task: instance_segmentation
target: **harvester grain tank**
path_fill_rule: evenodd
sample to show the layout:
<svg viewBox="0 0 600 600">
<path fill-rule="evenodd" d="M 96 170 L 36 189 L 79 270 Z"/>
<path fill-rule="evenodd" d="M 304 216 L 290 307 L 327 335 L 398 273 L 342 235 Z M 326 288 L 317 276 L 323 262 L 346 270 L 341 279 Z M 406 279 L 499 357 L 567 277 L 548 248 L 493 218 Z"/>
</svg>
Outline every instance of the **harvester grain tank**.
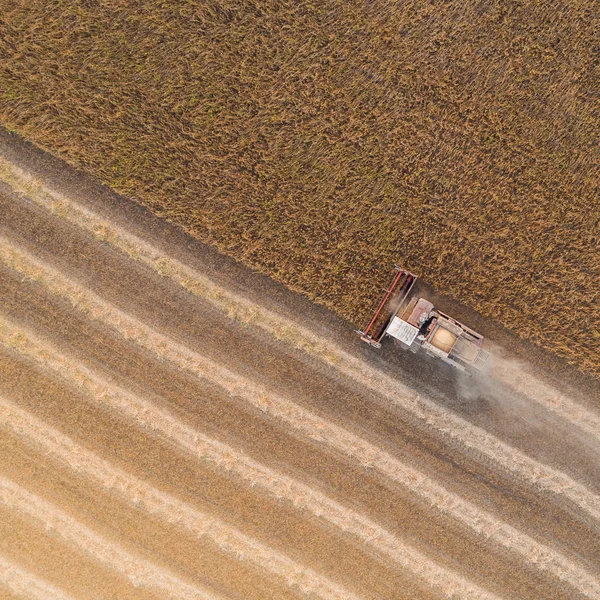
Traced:
<svg viewBox="0 0 600 600">
<path fill-rule="evenodd" d="M 483 336 L 446 314 L 436 309 L 430 301 L 413 293 L 418 277 L 412 273 L 396 266 L 396 272 L 391 285 L 385 291 L 385 296 L 378 306 L 367 327 L 362 331 L 358 331 L 362 340 L 374 347 L 380 348 L 383 338 L 387 335 L 394 339 L 401 348 L 416 352 L 422 351 L 432 356 L 436 357 L 462 371 L 469 373 L 483 369 L 489 357 L 489 353 L 483 349 Z"/>
</svg>

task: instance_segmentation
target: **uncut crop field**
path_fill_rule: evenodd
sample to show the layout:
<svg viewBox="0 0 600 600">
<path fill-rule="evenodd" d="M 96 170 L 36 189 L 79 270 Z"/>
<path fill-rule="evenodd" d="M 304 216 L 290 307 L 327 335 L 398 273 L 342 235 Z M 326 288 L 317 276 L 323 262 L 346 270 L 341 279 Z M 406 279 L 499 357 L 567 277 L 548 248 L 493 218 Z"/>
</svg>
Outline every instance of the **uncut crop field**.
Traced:
<svg viewBox="0 0 600 600">
<path fill-rule="evenodd" d="M 600 182 L 598 36 L 600 13 L 592 2 L 527 1 L 519 3 L 460 1 L 442 3 L 326 0 L 319 2 L 61 2 L 2 0 L 0 15 L 0 122 L 212 244 L 361 324 L 395 262 L 418 272 L 428 283 L 592 374 L 600 377 L 600 334 L 591 324 L 599 322 L 598 282 L 600 278 Z"/>
</svg>

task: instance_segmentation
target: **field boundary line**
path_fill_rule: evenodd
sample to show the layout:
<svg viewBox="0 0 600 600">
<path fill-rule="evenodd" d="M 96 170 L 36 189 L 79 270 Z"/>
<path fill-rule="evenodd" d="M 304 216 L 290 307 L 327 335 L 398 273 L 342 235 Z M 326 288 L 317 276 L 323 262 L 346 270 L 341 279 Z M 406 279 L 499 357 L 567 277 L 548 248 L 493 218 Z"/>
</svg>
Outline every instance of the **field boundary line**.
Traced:
<svg viewBox="0 0 600 600">
<path fill-rule="evenodd" d="M 183 502 L 153 488 L 148 484 L 112 465 L 56 430 L 42 423 L 39 419 L 0 396 L 0 415 L 13 433 L 41 447 L 46 454 L 66 465 L 77 473 L 89 477 L 137 507 L 141 506 L 146 512 L 161 517 L 170 524 L 184 528 L 201 539 L 206 536 L 216 538 L 219 545 L 226 545 L 230 551 L 247 561 L 252 553 L 263 554 L 265 560 L 279 562 L 279 575 L 285 571 L 286 582 L 291 589 L 296 589 L 306 595 L 343 600 L 359 600 L 356 596 L 312 570 L 277 556 L 266 556 L 261 544 L 255 542 L 242 544 L 239 540 L 240 533 L 216 519 L 203 514 Z M 382 541 L 387 541 L 391 548 L 402 548 L 406 561 L 412 564 L 406 569 L 414 573 L 410 567 L 420 566 L 420 572 L 415 573 L 431 587 L 441 590 L 450 599 L 457 592 L 463 597 L 492 600 L 499 598 L 482 590 L 448 569 L 440 567 L 412 548 L 405 548 L 380 527 L 371 524 L 368 534 Z M 356 527 L 349 518 L 346 528 Z M 330 508 L 326 503 L 319 508 L 324 511 Z M 281 482 L 282 492 L 287 482 Z M 360 517 L 355 517 L 355 521 L 360 522 Z"/>
<path fill-rule="evenodd" d="M 67 299 L 83 313 L 108 325 L 120 335 L 150 351 L 162 359 L 166 358 L 182 369 L 213 382 L 231 395 L 240 397 L 269 415 L 283 421 L 310 439 L 315 440 L 400 484 L 439 512 L 451 517 L 476 533 L 523 557 L 536 568 L 543 570 L 579 589 L 586 580 L 585 588 L 599 585 L 585 571 L 558 553 L 450 492 L 417 470 L 403 464 L 395 458 L 350 432 L 315 415 L 293 403 L 267 392 L 254 384 L 201 356 L 102 300 L 91 291 L 73 283 L 58 271 L 13 247 L 7 247 L 0 235 L 0 261 L 23 275 L 44 285 L 49 291 Z M 110 384 L 97 378 L 81 367 L 75 367 L 54 348 L 50 348 L 33 335 L 13 326 L 5 319 L 0 319 L 0 342 L 15 349 L 62 376 L 66 376 L 93 395 L 115 396 L 102 391 Z M 118 397 L 127 394 L 112 386 Z"/>
<path fill-rule="evenodd" d="M 531 460 L 521 452 L 517 453 L 507 444 L 462 418 L 444 409 L 399 381 L 369 366 L 330 342 L 325 341 L 303 326 L 237 294 L 233 293 L 187 265 L 152 246 L 144 240 L 69 198 L 36 181 L 21 168 L 0 156 L 0 179 L 43 208 L 107 243 L 132 259 L 145 265 L 162 276 L 168 278 L 202 300 L 207 301 L 230 318 L 244 324 L 259 328 L 272 337 L 290 343 L 295 348 L 320 360 L 344 375 L 411 413 L 424 427 L 443 433 L 445 438 L 474 451 L 481 456 L 500 464 L 506 470 L 520 477 L 522 466 Z M 559 401 L 533 395 L 529 389 L 529 398 L 600 441 L 600 415 L 561 395 Z M 553 474 L 540 472 L 537 483 L 541 489 L 567 496 L 575 494 L 575 487 Z"/>
<path fill-rule="evenodd" d="M 6 588 L 16 595 L 28 600 L 75 600 L 74 597 L 59 589 L 18 565 L 11 562 L 4 557 L 0 555 L 0 587 Z"/>
<path fill-rule="evenodd" d="M 223 597 L 185 582 L 166 569 L 129 553 L 116 544 L 99 535 L 58 507 L 6 478 L 0 475 L 0 504 L 21 515 L 27 515 L 41 524 L 46 530 L 54 532 L 97 561 L 128 579 L 133 586 L 161 592 L 170 598 L 182 600 L 225 600 Z"/>
</svg>

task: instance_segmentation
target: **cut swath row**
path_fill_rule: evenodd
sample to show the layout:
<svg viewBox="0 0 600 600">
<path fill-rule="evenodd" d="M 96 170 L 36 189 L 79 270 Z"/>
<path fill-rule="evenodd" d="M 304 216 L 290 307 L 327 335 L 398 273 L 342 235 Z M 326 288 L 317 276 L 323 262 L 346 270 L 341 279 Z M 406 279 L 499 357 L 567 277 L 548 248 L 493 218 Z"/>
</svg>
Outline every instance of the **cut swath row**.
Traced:
<svg viewBox="0 0 600 600">
<path fill-rule="evenodd" d="M 161 334 L 102 300 L 90 291 L 68 280 L 58 272 L 15 248 L 2 253 L 4 263 L 47 286 L 51 291 L 69 299 L 91 318 L 100 319 L 129 340 L 138 344 L 161 358 L 170 360 L 177 366 L 203 378 L 208 378 L 231 394 L 240 397 L 291 427 L 306 437 L 319 441 L 333 450 L 342 453 L 354 462 L 371 467 L 390 479 L 406 487 L 437 510 L 455 519 L 476 533 L 520 555 L 536 568 L 543 570 L 583 591 L 593 589 L 598 583 L 584 571 L 559 554 L 536 542 L 528 536 L 453 494 L 421 473 L 351 433 L 278 396 L 273 395 Z M 31 334 L 10 333 L 11 328 L 7 325 L 5 342 L 31 356 L 37 355 L 39 361 L 63 376 L 68 376 L 78 387 L 90 377 L 83 368 L 73 370 L 73 360 L 59 360 L 60 354 L 46 344 L 33 340 Z M 106 382 L 91 381 L 89 392 L 98 395 L 105 388 Z"/>
<path fill-rule="evenodd" d="M 334 367 L 341 373 L 406 410 L 427 427 L 436 430 L 446 438 L 472 450 L 484 458 L 498 464 L 521 479 L 527 479 L 535 470 L 538 487 L 567 497 L 576 502 L 585 500 L 581 487 L 565 478 L 560 473 L 536 468 L 534 461 L 486 432 L 443 408 L 394 379 L 373 368 L 301 325 L 227 289 L 104 217 L 34 180 L 24 170 L 0 157 L 0 178 L 42 207 L 106 242 L 131 258 L 144 264 L 162 276 L 167 277 L 236 320 L 259 328 L 269 335 L 285 341 Z M 600 414 L 577 403 L 563 394 L 558 394 L 529 373 L 518 391 L 577 427 L 600 442 Z M 515 378 L 500 376 L 501 380 L 509 385 Z M 599 516 L 598 507 L 588 506 Z"/>
<path fill-rule="evenodd" d="M 223 597 L 209 590 L 182 580 L 169 571 L 130 553 L 117 544 L 101 536 L 53 504 L 4 477 L 0 477 L 0 504 L 6 508 L 33 520 L 46 529 L 54 532 L 67 542 L 94 559 L 99 563 L 129 580 L 135 587 L 144 588 L 157 593 L 161 596 L 175 600 L 224 600 Z"/>
<path fill-rule="evenodd" d="M 537 402 L 570 423 L 574 423 L 592 439 L 600 443 L 600 413 L 588 409 L 580 403 L 576 403 L 563 392 L 536 377 L 529 366 L 521 362 L 505 358 L 502 354 L 502 349 L 498 349 L 494 354 L 494 358 L 486 374 L 493 379 L 500 382 L 511 390 Z"/>
<path fill-rule="evenodd" d="M 2 427 L 39 448 L 45 456 L 49 456 L 123 500 L 133 507 L 174 526 L 182 529 L 199 541 L 211 544 L 220 552 L 267 574 L 309 598 L 319 598 L 323 600 L 357 600 L 354 595 L 321 575 L 242 533 L 219 519 L 198 510 L 115 466 L 81 446 L 57 430 L 49 426 L 0 395 L 0 423 Z M 157 427 L 159 423 L 153 422 L 151 427 Z M 108 395 L 99 399 L 108 400 Z"/>
<path fill-rule="evenodd" d="M 0 590 L 4 588 L 14 595 L 25 600 L 76 600 L 72 596 L 57 588 L 21 566 L 14 563 L 0 555 Z"/>
<path fill-rule="evenodd" d="M 236 449 L 211 439 L 187 426 L 165 411 L 90 372 L 88 368 L 61 355 L 57 349 L 34 338 L 29 331 L 13 329 L 11 334 L 5 320 L 0 320 L 0 342 L 38 363 L 41 368 L 52 371 L 66 382 L 102 406 L 107 406 L 134 421 L 137 425 L 162 437 L 192 456 L 221 470 L 238 476 L 278 501 L 307 512 L 314 518 L 350 536 L 382 557 L 385 562 L 392 561 L 447 597 L 459 591 L 464 597 L 490 599 L 497 597 L 464 580 L 459 574 L 438 565 L 372 521 L 288 476 L 281 474 L 258 463 Z M 227 551 L 278 577 L 310 597 L 338 599 L 353 597 L 347 591 L 335 589 L 335 585 L 313 571 L 266 550 L 238 542 L 237 547 L 231 543 L 233 533 L 218 535 L 225 526 L 214 519 L 200 527 L 192 525 L 200 519 L 198 512 L 194 519 L 185 513 L 184 505 L 101 460 L 4 399 L 0 399 L 0 413 L 5 426 L 43 447 L 43 452 L 54 456 L 66 464 L 116 491 L 134 492 L 134 497 L 140 499 L 144 509 L 175 525 L 183 526 L 198 537 L 208 536 L 221 551 Z M 219 543 L 220 539 L 230 540 L 224 544 Z"/>
</svg>

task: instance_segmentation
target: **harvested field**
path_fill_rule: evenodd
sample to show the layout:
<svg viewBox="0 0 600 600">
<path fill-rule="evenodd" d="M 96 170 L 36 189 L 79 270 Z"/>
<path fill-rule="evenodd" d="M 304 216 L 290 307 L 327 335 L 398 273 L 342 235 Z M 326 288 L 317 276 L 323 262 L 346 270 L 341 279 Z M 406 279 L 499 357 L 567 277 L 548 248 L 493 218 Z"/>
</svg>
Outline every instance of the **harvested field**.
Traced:
<svg viewBox="0 0 600 600">
<path fill-rule="evenodd" d="M 600 115 L 597 33 L 600 14 L 590 3 L 526 2 L 509 6 L 471 1 L 439 5 L 341 2 L 225 2 L 61 3 L 6 1 L 0 19 L 0 122 L 186 229 L 189 233 L 323 303 L 361 326 L 393 263 L 403 263 L 434 286 L 597 378 L 600 374 L 600 336 L 589 324 L 600 321 L 597 291 L 600 278 L 600 151 L 597 143 Z"/>
<path fill-rule="evenodd" d="M 472 381 L 468 400 L 453 372 L 386 346 L 378 354 L 361 345 L 347 322 L 211 250 L 127 200 L 114 195 L 27 144 L 6 135 L 0 138 L 0 593 L 10 598 L 94 600 L 98 598 L 212 600 L 397 600 L 406 599 L 557 600 L 600 599 L 600 476 L 597 402 L 506 356 L 495 363 L 491 378 Z"/>
</svg>

